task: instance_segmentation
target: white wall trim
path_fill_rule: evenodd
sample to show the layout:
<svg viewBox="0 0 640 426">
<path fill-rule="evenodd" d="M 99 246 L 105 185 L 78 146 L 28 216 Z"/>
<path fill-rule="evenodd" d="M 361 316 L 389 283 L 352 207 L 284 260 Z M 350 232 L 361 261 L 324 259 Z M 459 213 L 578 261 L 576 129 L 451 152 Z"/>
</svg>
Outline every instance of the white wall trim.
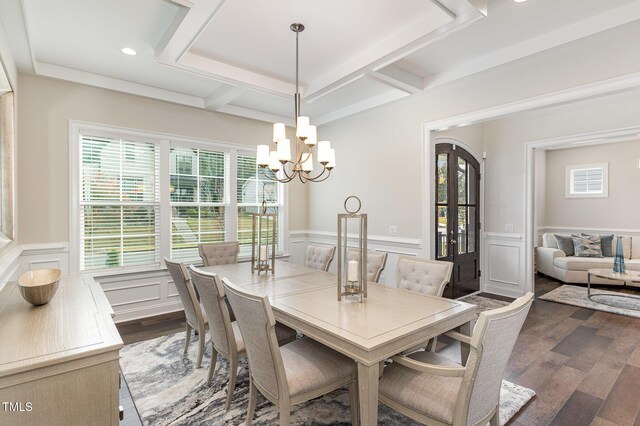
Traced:
<svg viewBox="0 0 640 426">
<path fill-rule="evenodd" d="M 578 231 L 580 232 L 601 233 L 608 233 L 616 235 L 640 235 L 640 229 L 631 229 L 609 228 L 581 227 L 571 227 L 559 226 L 545 225 L 536 229 L 538 234 L 550 232 L 558 231 L 566 233 L 570 233 Z"/>
</svg>

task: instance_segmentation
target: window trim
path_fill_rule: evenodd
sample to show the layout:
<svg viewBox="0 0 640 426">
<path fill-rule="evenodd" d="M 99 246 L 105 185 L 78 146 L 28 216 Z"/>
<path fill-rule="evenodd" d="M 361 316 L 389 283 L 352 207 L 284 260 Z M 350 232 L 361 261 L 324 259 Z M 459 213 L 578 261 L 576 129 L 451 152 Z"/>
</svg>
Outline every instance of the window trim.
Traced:
<svg viewBox="0 0 640 426">
<path fill-rule="evenodd" d="M 579 164 L 571 165 L 567 165 L 565 168 L 565 198 L 608 198 L 608 180 L 609 174 L 607 161 L 604 163 Z M 575 171 L 586 169 L 602 169 L 602 192 L 596 193 L 576 193 L 572 192 L 572 176 Z"/>
<path fill-rule="evenodd" d="M 253 145 L 247 145 L 193 138 L 163 133 L 105 125 L 77 120 L 69 120 L 69 265 L 70 273 L 80 273 L 80 231 L 79 227 L 81 186 L 80 143 L 80 136 L 86 132 L 106 137 L 123 138 L 133 138 L 137 141 L 154 143 L 158 145 L 160 153 L 160 216 L 160 240 L 159 245 L 160 257 L 170 257 L 171 246 L 171 210 L 169 193 L 170 179 L 170 147 L 196 148 L 223 151 L 229 154 L 229 176 L 227 180 L 229 199 L 229 209 L 228 230 L 236 230 L 235 238 L 237 239 L 237 213 L 238 205 L 236 196 L 232 189 L 236 188 L 236 166 L 238 153 L 251 156 Z M 280 206 L 282 210 L 281 220 L 283 221 L 282 251 L 281 256 L 287 256 L 289 244 L 288 223 L 289 197 L 288 185 L 282 184 Z M 150 265 L 86 271 L 96 276 L 105 276 L 167 269 L 162 264 L 159 266 Z M 227 231 L 227 238 L 232 241 L 235 237 Z"/>
</svg>

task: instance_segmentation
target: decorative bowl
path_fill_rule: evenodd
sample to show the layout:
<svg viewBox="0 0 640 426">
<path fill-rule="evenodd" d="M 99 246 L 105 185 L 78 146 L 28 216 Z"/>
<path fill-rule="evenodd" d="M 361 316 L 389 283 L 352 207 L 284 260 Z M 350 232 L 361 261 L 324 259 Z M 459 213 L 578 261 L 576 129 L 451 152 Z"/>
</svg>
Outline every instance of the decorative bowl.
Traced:
<svg viewBox="0 0 640 426">
<path fill-rule="evenodd" d="M 23 298 L 28 302 L 35 306 L 43 305 L 49 302 L 55 294 L 58 288 L 62 272 L 60 269 L 41 269 L 37 270 L 29 271 L 21 275 L 18 281 L 18 287 Z"/>
</svg>

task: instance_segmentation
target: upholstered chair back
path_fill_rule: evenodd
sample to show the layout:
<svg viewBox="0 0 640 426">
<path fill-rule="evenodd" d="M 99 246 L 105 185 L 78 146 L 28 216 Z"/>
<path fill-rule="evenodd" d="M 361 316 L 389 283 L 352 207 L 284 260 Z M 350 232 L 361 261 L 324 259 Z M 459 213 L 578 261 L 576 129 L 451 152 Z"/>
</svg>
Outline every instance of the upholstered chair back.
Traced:
<svg viewBox="0 0 640 426">
<path fill-rule="evenodd" d="M 244 341 L 251 374 L 255 384 L 261 392 L 265 392 L 275 400 L 279 399 L 279 390 L 284 395 L 288 395 L 288 390 L 284 367 L 275 332 L 275 326 L 276 322 L 269 302 L 267 297 L 244 292 L 244 291 L 227 280 L 223 278 L 224 291 L 234 313 Z"/>
<path fill-rule="evenodd" d="M 172 261 L 165 257 L 164 260 L 165 264 L 171 276 L 182 303 L 187 321 L 191 326 L 197 330 L 199 330 L 198 325 L 203 321 L 201 309 L 194 289 L 190 279 L 189 273 L 182 263 Z"/>
<path fill-rule="evenodd" d="M 438 261 L 407 256 L 403 256 L 398 259 L 397 276 L 398 287 L 404 289 L 441 297 L 446 285 L 450 280 L 453 268 L 453 263 L 446 261 Z"/>
<path fill-rule="evenodd" d="M 205 267 L 210 266 L 238 263 L 239 246 L 239 242 L 235 241 L 230 242 L 216 243 L 205 243 L 199 244 L 199 254 L 203 261 Z"/>
<path fill-rule="evenodd" d="M 367 281 L 378 283 L 381 274 L 385 267 L 387 258 L 387 253 L 378 251 L 368 250 L 367 253 Z M 359 260 L 360 254 L 358 249 L 351 248 L 347 250 L 347 256 L 348 260 Z"/>
<path fill-rule="evenodd" d="M 324 246 L 309 244 L 306 250 L 305 262 L 305 266 L 315 269 L 323 271 L 328 271 L 330 265 L 335 253 L 335 246 Z"/>
<path fill-rule="evenodd" d="M 231 323 L 231 319 L 228 307 L 224 299 L 224 289 L 220 278 L 215 274 L 202 271 L 191 265 L 190 270 L 192 281 L 200 296 L 200 302 L 206 314 L 208 320 L 211 337 L 214 346 L 224 357 L 228 359 L 232 350 L 237 351 L 237 348 L 231 348 L 230 345 L 235 345 L 235 337 Z"/>
<path fill-rule="evenodd" d="M 458 398 L 469 398 L 468 415 L 465 424 L 474 425 L 488 416 L 496 407 L 499 402 L 502 379 L 510 356 L 533 300 L 533 293 L 527 293 L 526 295 L 516 300 L 509 305 L 502 308 L 486 311 L 481 313 L 475 327 L 471 341 L 471 345 L 473 349 L 467 362 L 467 370 L 462 382 L 468 385 L 460 394 Z"/>
</svg>

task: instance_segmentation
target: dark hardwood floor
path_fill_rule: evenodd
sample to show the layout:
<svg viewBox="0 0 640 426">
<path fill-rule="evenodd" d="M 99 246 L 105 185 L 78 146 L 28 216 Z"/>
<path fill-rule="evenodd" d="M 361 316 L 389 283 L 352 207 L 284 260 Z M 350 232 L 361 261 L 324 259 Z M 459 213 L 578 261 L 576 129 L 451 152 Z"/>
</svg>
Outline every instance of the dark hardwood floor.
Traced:
<svg viewBox="0 0 640 426">
<path fill-rule="evenodd" d="M 506 374 L 505 379 L 534 390 L 538 395 L 525 406 L 509 424 L 514 426 L 553 425 L 640 426 L 640 319 L 581 308 L 536 299 L 532 307 L 513 351 Z M 184 330 L 185 322 L 182 312 L 154 318 L 119 324 L 118 328 L 125 344 L 150 339 Z M 459 361 L 459 346 L 453 341 L 445 337 L 439 337 L 438 351 Z M 559 283 L 548 277 L 536 277 L 536 297 L 559 287 Z M 138 416 L 135 407 L 127 402 L 124 425 Z M 623 291 L 640 295 L 640 291 L 633 289 Z"/>
</svg>

